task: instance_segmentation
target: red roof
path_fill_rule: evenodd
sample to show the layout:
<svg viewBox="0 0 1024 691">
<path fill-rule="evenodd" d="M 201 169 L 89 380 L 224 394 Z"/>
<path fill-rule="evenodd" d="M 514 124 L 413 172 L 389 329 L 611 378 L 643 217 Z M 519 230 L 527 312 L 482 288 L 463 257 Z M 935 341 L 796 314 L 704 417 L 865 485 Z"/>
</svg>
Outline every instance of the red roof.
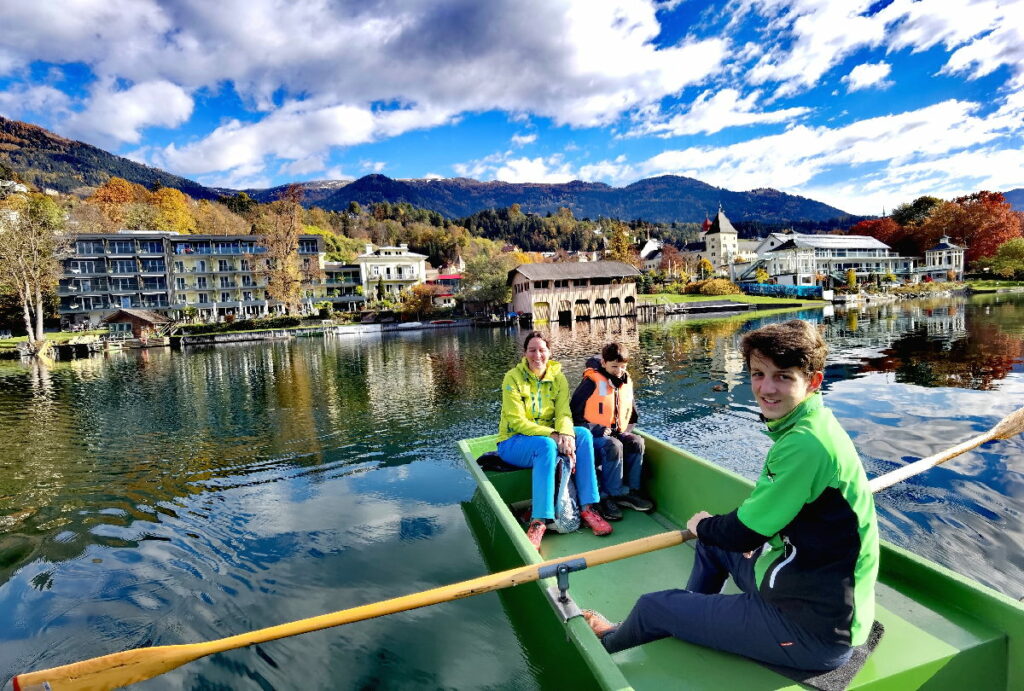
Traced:
<svg viewBox="0 0 1024 691">
<path fill-rule="evenodd" d="M 445 275 L 439 275 L 436 280 L 461 280 L 461 274 L 449 274 Z"/>
</svg>

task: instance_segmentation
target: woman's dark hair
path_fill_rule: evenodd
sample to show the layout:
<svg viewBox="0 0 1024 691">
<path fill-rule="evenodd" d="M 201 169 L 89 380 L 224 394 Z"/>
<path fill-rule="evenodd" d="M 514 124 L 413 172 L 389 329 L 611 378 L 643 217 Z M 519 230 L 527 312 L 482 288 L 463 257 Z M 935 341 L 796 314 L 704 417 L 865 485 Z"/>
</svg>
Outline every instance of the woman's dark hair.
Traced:
<svg viewBox="0 0 1024 691">
<path fill-rule="evenodd" d="M 808 322 L 796 318 L 785 322 L 768 325 L 747 333 L 741 340 L 741 349 L 744 361 L 749 368 L 751 352 L 756 351 L 762 356 L 769 359 L 779 368 L 797 367 L 807 375 L 824 370 L 828 349 L 827 345 L 818 329 Z"/>
<path fill-rule="evenodd" d="M 550 344 L 547 337 L 540 331 L 535 330 L 528 333 L 523 343 L 523 351 L 525 352 L 527 349 L 531 340 L 535 338 L 540 338 L 544 342 L 546 346 L 550 349 Z"/>
<path fill-rule="evenodd" d="M 604 346 L 601 352 L 602 359 L 606 362 L 612 362 L 619 361 L 625 363 L 629 361 L 629 351 L 627 347 L 617 342 L 610 342 Z"/>
</svg>

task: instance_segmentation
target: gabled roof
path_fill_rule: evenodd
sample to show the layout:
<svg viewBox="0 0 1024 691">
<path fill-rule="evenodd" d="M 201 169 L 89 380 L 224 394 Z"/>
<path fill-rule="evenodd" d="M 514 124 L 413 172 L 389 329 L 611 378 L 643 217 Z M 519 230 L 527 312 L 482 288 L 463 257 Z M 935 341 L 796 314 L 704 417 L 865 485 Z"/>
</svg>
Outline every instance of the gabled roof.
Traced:
<svg viewBox="0 0 1024 691">
<path fill-rule="evenodd" d="M 890 250 L 889 246 L 873 237 L 861 235 L 829 235 L 797 234 L 788 235 L 787 240 L 780 245 L 769 250 L 773 252 L 783 251 L 796 248 L 831 249 L 879 249 Z"/>
<path fill-rule="evenodd" d="M 582 278 L 618 278 L 641 275 L 639 271 L 634 267 L 620 261 L 598 261 L 590 262 L 533 263 L 520 265 L 508 273 L 508 283 L 511 284 L 517 272 L 530 280 L 552 280 Z"/>
<path fill-rule="evenodd" d="M 122 308 L 102 319 L 102 322 L 107 323 L 113 322 L 120 316 L 124 315 L 132 317 L 140 321 L 147 322 L 154 324 L 160 324 L 170 322 L 168 318 L 160 314 L 146 310 Z"/>
<path fill-rule="evenodd" d="M 706 234 L 728 233 L 737 234 L 738 233 L 724 213 L 724 211 L 720 208 L 714 220 L 706 232 Z"/>
</svg>

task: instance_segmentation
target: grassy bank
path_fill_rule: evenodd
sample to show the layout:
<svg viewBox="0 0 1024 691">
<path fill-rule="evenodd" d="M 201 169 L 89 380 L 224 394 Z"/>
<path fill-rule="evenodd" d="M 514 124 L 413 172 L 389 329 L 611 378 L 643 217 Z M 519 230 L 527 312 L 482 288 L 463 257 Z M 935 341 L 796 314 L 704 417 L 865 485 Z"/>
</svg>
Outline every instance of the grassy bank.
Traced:
<svg viewBox="0 0 1024 691">
<path fill-rule="evenodd" d="M 825 303 L 821 300 L 810 300 L 795 298 L 780 298 L 739 294 L 734 294 L 717 296 L 697 295 L 680 295 L 672 293 L 659 293 L 657 294 L 645 294 L 636 296 L 639 301 L 651 303 L 681 303 L 720 300 L 727 300 L 740 303 L 752 304 L 781 305 L 789 305 L 796 303 L 819 306 Z"/>
<path fill-rule="evenodd" d="M 1024 287 L 1024 281 L 1006 280 L 970 280 L 966 282 L 969 287 L 976 288 L 986 289 L 999 288 Z"/>
<path fill-rule="evenodd" d="M 48 332 L 44 334 L 46 340 L 50 341 L 56 344 L 61 344 L 83 335 L 102 335 L 107 333 L 106 329 L 98 330 L 79 332 Z M 19 343 L 25 343 L 27 340 L 27 336 L 19 336 L 5 339 L 0 339 L 0 353 L 9 352 L 13 352 Z"/>
</svg>

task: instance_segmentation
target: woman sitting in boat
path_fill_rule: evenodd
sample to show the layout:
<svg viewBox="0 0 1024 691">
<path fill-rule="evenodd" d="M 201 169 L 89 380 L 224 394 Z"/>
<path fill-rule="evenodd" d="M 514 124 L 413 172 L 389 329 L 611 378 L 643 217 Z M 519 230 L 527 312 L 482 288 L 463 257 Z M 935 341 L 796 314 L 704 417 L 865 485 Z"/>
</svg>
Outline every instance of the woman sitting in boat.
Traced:
<svg viewBox="0 0 1024 691">
<path fill-rule="evenodd" d="M 574 427 L 570 410 L 568 384 L 558 362 L 550 360 L 550 349 L 546 338 L 540 331 L 531 331 L 524 341 L 524 356 L 521 362 L 505 374 L 502 385 L 502 404 L 497 451 L 504 462 L 523 468 L 532 468 L 532 516 L 527 532 L 530 541 L 538 550 L 546 528 L 546 521 L 554 518 L 555 471 L 559 453 L 567 456 L 574 465 L 574 480 L 582 510 L 581 519 L 598 536 L 612 533 L 612 527 L 596 513 L 594 506 L 599 500 L 592 435 L 585 427 Z"/>
<path fill-rule="evenodd" d="M 819 392 L 828 348 L 815 327 L 799 319 L 754 330 L 742 339 L 742 353 L 749 370 L 753 392 L 773 442 L 751 495 L 734 512 L 713 516 L 702 510 L 690 518 L 686 526 L 697 538 L 695 562 L 686 588 L 642 595 L 622 625 L 615 626 L 593 611 L 584 615 L 608 651 L 614 652 L 668 636 L 773 664 L 813 671 L 834 669 L 849 660 L 853 647 L 865 643 L 873 622 L 879 546 L 874 503 L 864 471 L 850 438 L 823 403 Z M 741 594 L 720 594 L 728 575 L 741 590 Z"/>
</svg>

